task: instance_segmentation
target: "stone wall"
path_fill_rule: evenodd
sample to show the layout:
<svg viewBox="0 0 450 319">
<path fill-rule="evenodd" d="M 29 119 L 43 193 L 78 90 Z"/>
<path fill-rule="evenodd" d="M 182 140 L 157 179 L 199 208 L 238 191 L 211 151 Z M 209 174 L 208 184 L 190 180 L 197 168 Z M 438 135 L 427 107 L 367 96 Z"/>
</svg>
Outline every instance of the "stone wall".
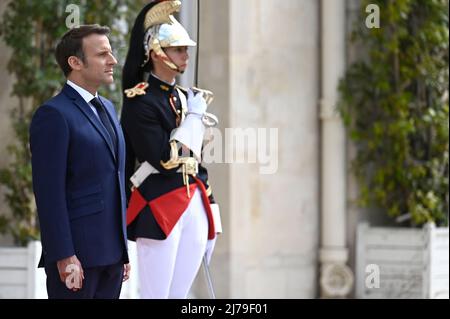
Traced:
<svg viewBox="0 0 450 319">
<path fill-rule="evenodd" d="M 215 256 L 211 266 L 218 297 L 227 298 L 312 298 L 317 296 L 317 261 L 319 230 L 318 222 L 319 210 L 319 143 L 318 110 L 319 78 L 319 2 L 290 0 L 279 1 L 262 0 L 230 1 L 224 2 L 203 2 L 202 7 L 200 84 L 214 91 L 217 97 L 211 110 L 220 116 L 222 136 L 225 128 L 247 129 L 248 136 L 258 136 L 257 128 L 265 128 L 268 137 L 270 128 L 278 130 L 277 170 L 272 174 L 260 174 L 266 164 L 254 163 L 213 164 L 210 169 L 212 177 L 213 190 L 221 205 L 224 222 L 224 233 L 219 239 Z M 249 152 L 258 151 L 258 144 L 237 147 L 232 139 L 224 139 L 224 151 L 235 149 L 238 157 L 247 157 Z"/>
</svg>

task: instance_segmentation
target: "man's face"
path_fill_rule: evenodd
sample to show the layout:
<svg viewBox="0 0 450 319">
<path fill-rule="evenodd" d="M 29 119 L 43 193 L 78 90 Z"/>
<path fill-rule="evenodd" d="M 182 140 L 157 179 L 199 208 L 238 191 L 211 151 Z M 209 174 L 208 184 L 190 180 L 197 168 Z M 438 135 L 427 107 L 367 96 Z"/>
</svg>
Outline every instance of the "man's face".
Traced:
<svg viewBox="0 0 450 319">
<path fill-rule="evenodd" d="M 187 46 L 181 46 L 179 47 L 169 47 L 164 49 L 164 50 L 166 54 L 170 59 L 179 69 L 182 74 L 186 69 L 188 64 L 189 59 L 188 48 Z"/>
<path fill-rule="evenodd" d="M 94 86 L 99 86 L 102 84 L 109 84 L 113 83 L 113 67 L 118 63 L 114 56 L 107 36 L 98 34 L 91 34 L 83 39 L 83 45 L 84 59 L 83 68 L 81 69 L 81 73 L 85 81 Z"/>
</svg>

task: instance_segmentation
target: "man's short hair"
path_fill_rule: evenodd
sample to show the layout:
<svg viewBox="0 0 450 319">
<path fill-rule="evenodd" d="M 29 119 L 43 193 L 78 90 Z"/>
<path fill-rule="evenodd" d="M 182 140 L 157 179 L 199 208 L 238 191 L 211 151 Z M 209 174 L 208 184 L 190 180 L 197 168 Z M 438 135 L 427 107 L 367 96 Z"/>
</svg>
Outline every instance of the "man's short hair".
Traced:
<svg viewBox="0 0 450 319">
<path fill-rule="evenodd" d="M 71 56 L 75 56 L 82 60 L 85 64 L 85 58 L 83 50 L 83 38 L 84 38 L 92 34 L 108 35 L 110 33 L 110 29 L 105 26 L 101 26 L 97 24 L 93 24 L 91 25 L 81 25 L 80 27 L 74 28 L 65 33 L 57 45 L 56 48 L 55 54 L 57 62 L 66 77 L 69 75 L 72 69 L 68 63 L 68 58 Z"/>
</svg>

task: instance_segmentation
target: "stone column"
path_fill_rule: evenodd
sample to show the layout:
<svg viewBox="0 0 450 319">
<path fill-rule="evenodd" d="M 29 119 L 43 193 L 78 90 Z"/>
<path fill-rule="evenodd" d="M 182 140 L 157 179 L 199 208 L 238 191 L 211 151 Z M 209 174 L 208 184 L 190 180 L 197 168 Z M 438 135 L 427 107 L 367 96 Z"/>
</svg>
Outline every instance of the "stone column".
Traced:
<svg viewBox="0 0 450 319">
<path fill-rule="evenodd" d="M 215 253 L 210 267 L 218 298 L 313 298 L 317 296 L 319 233 L 319 142 L 319 120 L 317 104 L 319 97 L 319 2 L 315 0 L 245 0 L 201 1 L 199 87 L 214 91 L 215 99 L 208 110 L 220 118 L 219 129 L 222 135 L 222 163 L 214 163 L 208 167 L 214 194 L 221 207 L 224 233 L 218 239 Z M 192 293 L 198 297 L 209 298 L 201 269 Z M 276 142 L 270 140 L 271 128 L 277 131 Z M 238 146 L 236 136 L 246 140 Z"/>
<path fill-rule="evenodd" d="M 336 105 L 338 101 L 338 83 L 345 70 L 345 0 L 321 0 L 321 10 L 322 32 L 321 37 L 322 47 L 321 62 L 322 72 L 321 76 L 322 92 L 320 103 L 320 113 L 322 132 L 321 191 L 321 207 L 322 211 L 320 260 L 321 268 L 320 278 L 321 296 L 334 298 L 347 296 L 353 287 L 353 275 L 350 269 L 346 264 L 348 260 L 348 250 L 346 246 L 346 153 L 345 130 L 339 115 L 336 110 Z"/>
<path fill-rule="evenodd" d="M 281 1 L 265 0 L 230 0 L 229 36 L 230 78 L 226 84 L 230 83 L 230 123 L 232 128 L 246 129 L 250 140 L 252 131 L 257 137 L 256 129 L 278 129 L 277 149 L 275 153 L 278 164 L 273 174 L 262 174 L 261 168 L 268 165 L 263 163 L 235 163 L 230 165 L 230 224 L 231 228 L 230 249 L 231 298 L 316 298 L 319 226 L 319 127 L 317 103 L 319 96 L 319 2 L 315 0 L 285 0 Z M 259 145 L 251 144 L 236 149 L 238 157 L 259 150 Z M 227 140 L 228 146 L 232 146 L 232 140 Z"/>
</svg>

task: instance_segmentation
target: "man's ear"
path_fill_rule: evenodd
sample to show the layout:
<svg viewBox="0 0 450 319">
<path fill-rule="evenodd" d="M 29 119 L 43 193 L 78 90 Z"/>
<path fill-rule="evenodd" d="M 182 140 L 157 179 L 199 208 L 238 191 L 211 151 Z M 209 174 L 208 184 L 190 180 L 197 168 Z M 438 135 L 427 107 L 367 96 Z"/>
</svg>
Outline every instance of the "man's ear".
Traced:
<svg viewBox="0 0 450 319">
<path fill-rule="evenodd" d="M 83 66 L 83 62 L 78 57 L 74 56 L 70 56 L 68 59 L 68 63 L 70 67 L 74 70 L 78 70 L 77 71 L 81 70 Z"/>
</svg>

